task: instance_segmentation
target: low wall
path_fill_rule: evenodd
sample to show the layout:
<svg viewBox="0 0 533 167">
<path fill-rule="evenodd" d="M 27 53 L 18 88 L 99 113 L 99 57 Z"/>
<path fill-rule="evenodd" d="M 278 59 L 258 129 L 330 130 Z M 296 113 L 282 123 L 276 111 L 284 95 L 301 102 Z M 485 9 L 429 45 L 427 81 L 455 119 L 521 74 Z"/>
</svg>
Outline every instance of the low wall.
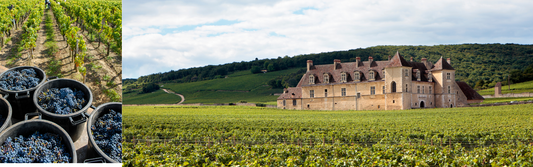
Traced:
<svg viewBox="0 0 533 167">
<path fill-rule="evenodd" d="M 485 95 L 482 97 L 487 98 L 494 98 L 511 97 L 533 97 L 533 93 L 527 92 L 523 92 L 525 93 L 512 93 L 502 94 L 498 96 L 492 95 Z"/>
<path fill-rule="evenodd" d="M 210 104 L 196 103 L 193 103 L 189 104 L 123 104 L 123 106 L 228 106 L 232 105 L 239 106 L 256 106 L 256 104 L 254 103 L 222 103 Z M 273 105 L 265 105 L 265 107 L 272 108 L 277 108 L 277 106 Z"/>
</svg>

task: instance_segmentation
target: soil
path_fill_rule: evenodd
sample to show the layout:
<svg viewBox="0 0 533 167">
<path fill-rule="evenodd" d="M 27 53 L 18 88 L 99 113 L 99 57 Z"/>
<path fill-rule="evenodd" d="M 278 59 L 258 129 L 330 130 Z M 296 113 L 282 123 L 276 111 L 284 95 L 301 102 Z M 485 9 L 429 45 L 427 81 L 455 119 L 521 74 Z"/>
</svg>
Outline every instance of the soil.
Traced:
<svg viewBox="0 0 533 167">
<path fill-rule="evenodd" d="M 86 42 L 87 50 L 85 58 L 85 65 L 87 69 L 87 74 L 84 82 L 83 75 L 75 70 L 69 47 L 61 34 L 57 23 L 53 14 L 52 10 L 46 10 L 41 23 L 35 48 L 33 52 L 33 57 L 32 59 L 27 50 L 22 51 L 22 56 L 16 59 L 13 63 L 7 64 L 9 58 L 16 54 L 18 45 L 20 42 L 22 34 L 22 27 L 12 31 L 12 40 L 5 45 L 0 51 L 0 65 L 10 68 L 21 66 L 34 66 L 48 72 L 50 60 L 53 56 L 58 60 L 61 60 L 61 72 L 62 78 L 74 79 L 84 83 L 92 91 L 93 97 L 93 105 L 97 106 L 107 102 L 111 102 L 111 100 L 104 92 L 105 89 L 114 89 L 121 97 L 122 93 L 122 85 L 121 80 L 122 68 L 121 55 L 111 52 L 109 58 L 107 58 L 104 44 L 97 48 L 99 42 L 89 42 L 85 34 L 79 32 L 78 34 L 82 36 Z M 47 54 L 45 24 L 45 19 L 47 15 L 54 21 L 54 26 L 55 41 L 59 51 L 53 55 Z M 106 82 L 104 79 L 105 74 L 110 78 Z M 73 26 L 79 26 L 74 23 Z M 111 82 L 115 84 L 107 84 Z"/>
</svg>

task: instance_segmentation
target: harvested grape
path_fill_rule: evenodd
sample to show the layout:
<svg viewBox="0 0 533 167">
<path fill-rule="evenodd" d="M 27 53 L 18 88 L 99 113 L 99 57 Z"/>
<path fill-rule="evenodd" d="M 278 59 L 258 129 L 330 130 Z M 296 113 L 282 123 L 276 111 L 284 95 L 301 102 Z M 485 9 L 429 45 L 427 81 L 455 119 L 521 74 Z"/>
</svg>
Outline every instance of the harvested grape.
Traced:
<svg viewBox="0 0 533 167">
<path fill-rule="evenodd" d="M 60 88 L 62 89 L 55 88 L 51 88 L 46 90 L 39 93 L 38 98 L 38 103 L 41 108 L 49 112 L 60 114 L 68 114 L 76 112 L 80 110 L 85 106 L 86 102 L 84 98 L 85 94 L 81 91 L 75 89 L 73 90 L 67 87 L 68 88 Z"/>
<path fill-rule="evenodd" d="M 36 73 L 34 69 L 30 68 L 28 69 L 23 69 L 19 71 L 17 70 L 11 70 L 4 73 L 5 74 L 0 77 L 0 88 L 7 90 L 15 91 L 19 91 L 29 89 L 37 86 L 41 80 L 40 79 L 36 77 Z"/>
<path fill-rule="evenodd" d="M 91 126 L 92 134 L 98 147 L 111 158 L 119 162 L 122 162 L 121 158 L 122 156 L 122 114 L 111 109 L 110 108 L 109 113 L 105 114 L 98 118 L 94 125 Z"/>
<path fill-rule="evenodd" d="M 42 134 L 37 131 L 28 137 L 23 137 L 22 135 L 13 138 L 9 137 L 6 140 L 0 148 L 0 162 L 5 163 L 65 163 L 72 162 L 72 157 L 65 148 L 64 144 L 61 143 L 61 139 L 55 134 L 48 133 Z"/>
</svg>

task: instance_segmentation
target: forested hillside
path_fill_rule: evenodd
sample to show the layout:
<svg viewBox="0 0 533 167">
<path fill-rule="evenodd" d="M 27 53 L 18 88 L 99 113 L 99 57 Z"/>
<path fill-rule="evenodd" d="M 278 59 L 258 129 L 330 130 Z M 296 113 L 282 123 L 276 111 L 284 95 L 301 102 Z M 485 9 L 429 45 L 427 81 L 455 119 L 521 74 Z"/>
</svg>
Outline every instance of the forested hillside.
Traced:
<svg viewBox="0 0 533 167">
<path fill-rule="evenodd" d="M 434 64 L 439 57 L 451 58 L 451 64 L 456 70 L 456 79 L 467 82 L 470 86 L 474 87 L 477 81 L 483 80 L 484 85 L 480 88 L 492 87 L 496 82 L 507 80 L 507 75 L 514 70 L 525 70 L 529 65 L 533 63 L 533 45 L 509 44 L 458 44 L 456 45 L 416 46 L 379 46 L 354 49 L 346 51 L 339 51 L 298 55 L 291 57 L 287 56 L 270 59 L 266 59 L 228 63 L 221 65 L 211 65 L 203 67 L 192 68 L 147 75 L 128 82 L 124 82 L 125 87 L 136 89 L 147 83 L 160 82 L 182 83 L 191 82 L 221 78 L 235 71 L 249 70 L 254 69 L 265 69 L 271 71 L 275 71 L 298 67 L 306 67 L 306 60 L 313 60 L 315 65 L 326 64 L 332 64 L 334 59 L 339 59 L 343 62 L 354 62 L 356 57 L 360 57 L 365 62 L 369 56 L 373 57 L 375 61 L 386 60 L 397 51 L 408 61 L 411 57 L 418 62 L 423 58 L 426 58 Z"/>
</svg>

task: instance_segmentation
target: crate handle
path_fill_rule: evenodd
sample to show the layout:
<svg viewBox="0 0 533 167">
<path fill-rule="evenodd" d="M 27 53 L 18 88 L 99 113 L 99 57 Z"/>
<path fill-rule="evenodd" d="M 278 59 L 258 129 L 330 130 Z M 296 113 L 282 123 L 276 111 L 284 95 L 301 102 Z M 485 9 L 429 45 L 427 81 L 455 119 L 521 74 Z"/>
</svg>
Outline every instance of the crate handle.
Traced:
<svg viewBox="0 0 533 167">
<path fill-rule="evenodd" d="M 42 119 L 42 114 L 37 112 L 38 113 L 26 113 L 25 116 L 25 120 L 28 120 L 28 117 L 31 116 L 39 116 L 39 119 Z"/>
<path fill-rule="evenodd" d="M 4 99 L 7 99 L 9 97 L 9 93 L 7 93 L 0 91 L 0 94 L 2 94 Z"/>
<path fill-rule="evenodd" d="M 105 159 L 102 157 L 97 157 L 95 158 L 86 159 L 85 158 L 84 163 L 106 163 Z"/>
<path fill-rule="evenodd" d="M 73 118 L 74 117 L 69 117 L 69 119 L 72 125 L 75 126 L 80 124 L 86 122 L 87 118 L 87 116 L 85 112 L 82 112 L 81 115 L 82 118 L 79 120 L 74 121 Z"/>
<path fill-rule="evenodd" d="M 29 98 L 30 96 L 29 90 L 28 92 L 27 90 L 26 95 L 19 96 L 17 92 L 15 95 L 15 97 L 17 100 L 22 99 Z"/>
</svg>

